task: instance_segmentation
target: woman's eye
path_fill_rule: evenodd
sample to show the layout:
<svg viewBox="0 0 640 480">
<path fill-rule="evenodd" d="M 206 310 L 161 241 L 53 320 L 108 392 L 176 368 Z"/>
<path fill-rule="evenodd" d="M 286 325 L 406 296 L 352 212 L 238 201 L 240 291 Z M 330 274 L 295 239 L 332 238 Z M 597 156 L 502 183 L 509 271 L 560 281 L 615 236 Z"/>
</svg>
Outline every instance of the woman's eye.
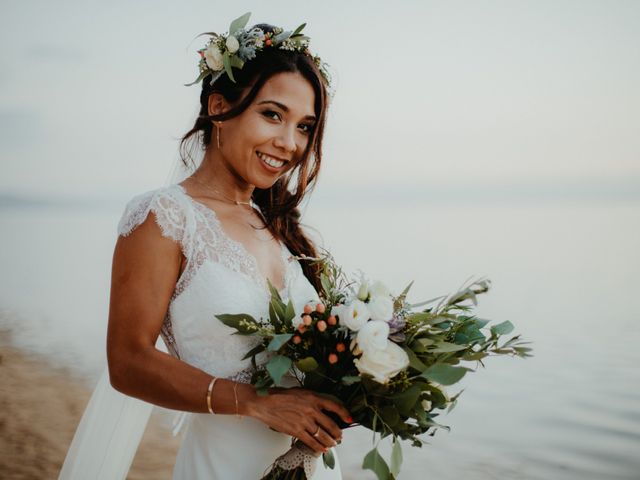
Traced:
<svg viewBox="0 0 640 480">
<path fill-rule="evenodd" d="M 300 127 L 303 131 L 304 133 L 308 134 L 312 132 L 313 130 L 313 125 L 305 124 L 301 124 Z"/>
<path fill-rule="evenodd" d="M 280 115 L 276 112 L 271 110 L 268 110 L 263 112 L 263 115 L 269 118 L 274 120 L 278 120 L 280 119 Z"/>
</svg>

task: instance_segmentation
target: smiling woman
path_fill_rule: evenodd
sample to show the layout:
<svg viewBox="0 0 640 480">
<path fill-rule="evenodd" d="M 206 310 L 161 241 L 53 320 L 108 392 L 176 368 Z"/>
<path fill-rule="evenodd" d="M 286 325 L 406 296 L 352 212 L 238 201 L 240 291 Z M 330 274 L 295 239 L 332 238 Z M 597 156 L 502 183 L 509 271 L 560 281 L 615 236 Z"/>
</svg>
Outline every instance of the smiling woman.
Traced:
<svg viewBox="0 0 640 480">
<path fill-rule="evenodd" d="M 110 385 L 128 397 L 190 414 L 173 473 L 175 479 L 260 478 L 276 457 L 288 450 L 292 436 L 301 440 L 315 453 L 327 452 L 343 435 L 330 413 L 349 423 L 349 413 L 342 405 L 300 388 L 272 388 L 267 396 L 258 396 L 250 380 L 256 368 L 244 354 L 254 346 L 255 338 L 236 335 L 215 316 L 230 311 L 246 311 L 255 318 L 268 317 L 269 282 L 300 311 L 308 302 L 318 302 L 319 273 L 311 262 L 299 263 L 294 256 L 316 256 L 316 249 L 300 227 L 298 205 L 317 179 L 322 157 L 322 139 L 327 106 L 327 80 L 318 57 L 309 54 L 307 37 L 301 34 L 302 26 L 292 33 L 263 23 L 246 30 L 247 14 L 231 23 L 228 36 L 213 35 L 208 46 L 200 51 L 200 111 L 193 127 L 183 136 L 180 147 L 182 161 L 193 173 L 179 183 L 140 194 L 129 202 L 118 227 L 119 234 L 113 258 L 107 348 Z M 103 402 L 109 388 L 105 380 L 98 387 L 75 436 L 60 478 L 123 478 L 127 472 L 144 412 L 134 412 L 138 430 L 116 430 L 130 410 L 127 403 Z M 320 464 L 312 479 L 341 479 L 338 462 L 332 470 Z M 86 432 L 96 432 L 96 425 L 103 426 L 100 445 L 85 441 Z M 155 347 L 159 335 L 167 346 L 169 356 Z M 114 421 L 103 413 L 110 407 Z"/>
</svg>

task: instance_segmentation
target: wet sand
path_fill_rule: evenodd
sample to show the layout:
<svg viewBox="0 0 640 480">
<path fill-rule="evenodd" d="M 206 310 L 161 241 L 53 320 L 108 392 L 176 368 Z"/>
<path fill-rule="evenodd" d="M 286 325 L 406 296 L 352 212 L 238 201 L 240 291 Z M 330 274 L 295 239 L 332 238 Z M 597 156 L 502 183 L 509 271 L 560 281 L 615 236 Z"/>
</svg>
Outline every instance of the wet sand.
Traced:
<svg viewBox="0 0 640 480">
<path fill-rule="evenodd" d="M 11 345 L 9 335 L 5 332 L 0 332 L 0 478 L 5 480 L 22 479 L 56 479 L 58 475 L 76 428 L 91 394 L 90 390 L 67 370 L 51 366 L 44 358 L 22 351 Z M 134 480 L 151 479 L 170 479 L 180 438 L 174 438 L 163 424 L 164 420 L 160 413 L 154 411 L 127 478 Z"/>
</svg>

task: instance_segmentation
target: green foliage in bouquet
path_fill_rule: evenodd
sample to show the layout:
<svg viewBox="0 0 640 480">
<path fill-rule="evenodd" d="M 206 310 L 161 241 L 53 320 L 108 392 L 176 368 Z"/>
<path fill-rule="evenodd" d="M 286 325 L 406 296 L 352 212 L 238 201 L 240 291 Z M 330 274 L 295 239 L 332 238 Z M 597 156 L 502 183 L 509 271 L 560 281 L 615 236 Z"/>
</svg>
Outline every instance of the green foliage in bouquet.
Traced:
<svg viewBox="0 0 640 480">
<path fill-rule="evenodd" d="M 503 342 L 503 337 L 513 331 L 513 325 L 507 321 L 488 327 L 489 320 L 478 318 L 469 312 L 477 303 L 477 296 L 490 290 L 490 281 L 486 279 L 472 281 L 455 293 L 412 305 L 406 299 L 412 283 L 399 296 L 392 296 L 380 282 L 371 284 L 364 277 L 358 285 L 350 282 L 328 252 L 317 258 L 299 257 L 299 260 L 317 263 L 321 270 L 321 303 L 305 305 L 304 312 L 295 312 L 291 301 L 284 303 L 277 290 L 270 284 L 269 319 L 259 321 L 245 314 L 217 315 L 219 319 L 242 335 L 261 337 L 261 343 L 246 354 L 256 368 L 252 382 L 262 395 L 271 387 L 280 385 L 283 376 L 288 373 L 296 377 L 301 386 L 344 404 L 355 421 L 348 426 L 335 416 L 331 416 L 341 428 L 360 425 L 374 432 L 374 448 L 364 457 L 363 468 L 373 470 L 379 479 L 393 479 L 398 475 L 402 461 L 400 438 L 419 448 L 423 445 L 422 434 L 434 435 L 438 428 L 450 429 L 436 421 L 442 410 L 452 411 L 462 391 L 450 397 L 445 387 L 456 385 L 472 369 L 461 362 L 474 362 L 484 367 L 483 359 L 491 355 L 509 355 L 529 358 L 531 349 L 516 335 Z M 390 435 L 394 437 L 390 462 L 386 461 L 377 450 L 378 441 Z M 305 478 L 300 470 L 284 472 L 275 467 L 267 478 Z M 265 365 L 257 365 L 256 356 L 265 351 L 268 359 Z M 324 456 L 325 464 L 331 464 L 331 458 Z"/>
</svg>

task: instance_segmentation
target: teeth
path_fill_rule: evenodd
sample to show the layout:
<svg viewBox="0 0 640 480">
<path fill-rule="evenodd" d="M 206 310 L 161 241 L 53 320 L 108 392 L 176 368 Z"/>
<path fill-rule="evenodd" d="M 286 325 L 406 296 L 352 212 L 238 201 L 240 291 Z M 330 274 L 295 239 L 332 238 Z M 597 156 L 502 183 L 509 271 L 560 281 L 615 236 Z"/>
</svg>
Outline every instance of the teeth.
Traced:
<svg viewBox="0 0 640 480">
<path fill-rule="evenodd" d="M 285 162 L 280 160 L 277 160 L 267 155 L 257 151 L 257 155 L 266 163 L 271 166 L 275 168 L 279 168 L 283 166 Z"/>
</svg>

